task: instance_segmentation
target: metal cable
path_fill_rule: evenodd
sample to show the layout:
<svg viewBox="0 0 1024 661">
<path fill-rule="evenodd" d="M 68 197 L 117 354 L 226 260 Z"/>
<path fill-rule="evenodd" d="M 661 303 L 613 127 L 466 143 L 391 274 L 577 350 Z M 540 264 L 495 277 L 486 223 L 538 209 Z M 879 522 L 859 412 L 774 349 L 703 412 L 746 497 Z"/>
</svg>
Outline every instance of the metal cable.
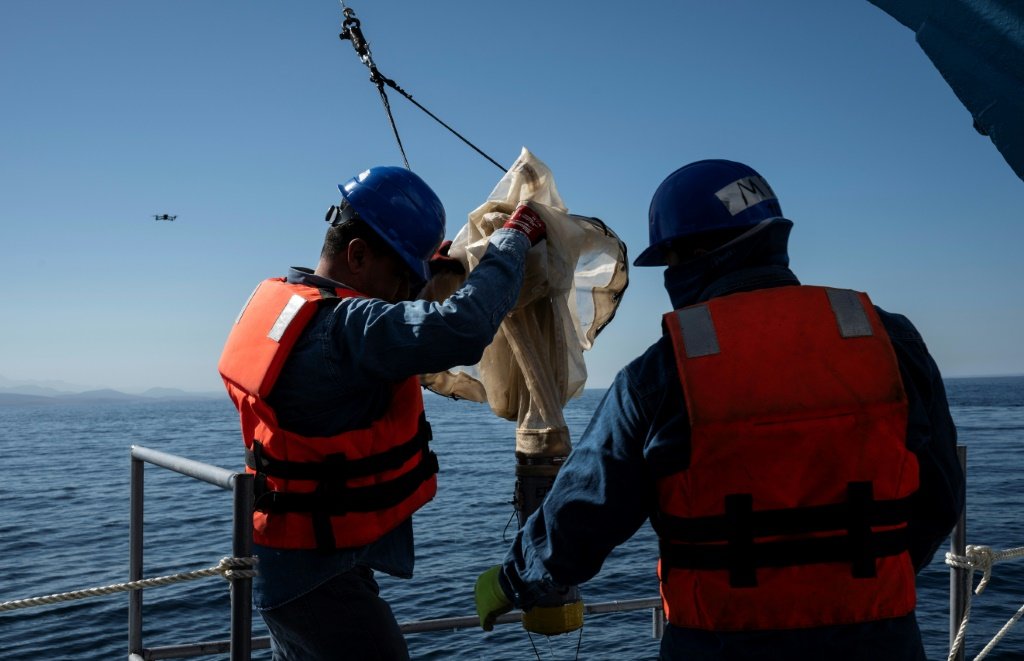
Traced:
<svg viewBox="0 0 1024 661">
<path fill-rule="evenodd" d="M 345 18 L 342 24 L 342 30 L 339 39 L 351 41 L 359 59 L 370 71 L 370 80 L 376 85 L 407 169 L 411 170 L 383 85 L 387 85 L 400 94 L 478 153 L 504 172 L 508 170 L 487 154 L 417 101 L 394 81 L 381 73 L 374 62 L 368 43 L 361 31 L 361 23 L 355 16 L 354 11 L 341 0 L 341 4 Z"/>
</svg>

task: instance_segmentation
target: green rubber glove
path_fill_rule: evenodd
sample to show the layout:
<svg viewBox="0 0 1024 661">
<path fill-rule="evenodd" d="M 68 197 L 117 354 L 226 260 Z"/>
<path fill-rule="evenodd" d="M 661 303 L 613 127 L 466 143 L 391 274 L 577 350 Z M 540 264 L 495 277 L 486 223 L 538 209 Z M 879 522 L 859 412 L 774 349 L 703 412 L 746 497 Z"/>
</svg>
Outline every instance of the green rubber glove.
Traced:
<svg viewBox="0 0 1024 661">
<path fill-rule="evenodd" d="M 484 631 L 492 631 L 495 621 L 499 615 L 509 612 L 512 608 L 511 598 L 506 594 L 500 582 L 499 577 L 502 568 L 498 564 L 482 573 L 477 580 L 475 586 L 475 603 L 481 626 Z"/>
</svg>

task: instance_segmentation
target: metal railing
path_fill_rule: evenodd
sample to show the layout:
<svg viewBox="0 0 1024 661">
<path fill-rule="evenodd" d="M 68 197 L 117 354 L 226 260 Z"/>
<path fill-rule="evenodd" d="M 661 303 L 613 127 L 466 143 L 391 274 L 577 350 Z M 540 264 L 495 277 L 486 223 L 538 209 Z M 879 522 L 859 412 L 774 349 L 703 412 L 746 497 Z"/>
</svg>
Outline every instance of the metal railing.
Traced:
<svg viewBox="0 0 1024 661">
<path fill-rule="evenodd" d="M 144 464 L 149 463 L 233 492 L 233 518 L 232 553 L 237 558 L 249 558 L 252 552 L 252 523 L 253 477 L 189 459 L 140 446 L 131 446 L 130 582 L 143 579 Z M 231 661 L 249 661 L 253 650 L 270 648 L 268 636 L 252 638 L 252 578 L 237 578 L 230 581 L 230 640 L 214 641 L 144 648 L 142 642 L 142 589 L 133 589 L 129 595 L 129 661 L 146 661 L 154 659 L 186 658 L 227 652 Z M 587 604 L 584 608 L 585 615 L 648 609 L 652 609 L 652 636 L 660 638 L 664 630 L 664 615 L 659 597 Z M 950 566 L 950 602 L 949 613 L 951 646 L 963 618 L 967 594 L 971 589 L 968 570 Z M 406 622 L 399 625 L 403 634 L 466 629 L 480 626 L 476 616 L 467 616 Z M 966 547 L 966 507 L 951 537 L 951 552 L 962 556 Z M 495 624 L 507 624 L 521 621 L 522 612 L 517 610 L 500 616 Z M 961 465 L 966 473 L 966 446 L 956 447 Z M 962 649 L 956 661 L 963 661 Z"/>
<path fill-rule="evenodd" d="M 595 603 L 584 605 L 584 614 L 589 615 L 650 609 L 652 613 L 652 637 L 661 638 L 664 630 L 665 622 L 660 598 L 646 598 Z M 229 652 L 231 648 L 229 640 L 166 646 L 144 650 L 144 655 L 136 658 L 143 659 L 166 659 L 191 657 Z M 480 628 L 478 616 L 455 617 L 423 620 L 400 623 L 399 628 L 403 635 L 444 631 L 449 632 L 459 630 Z M 515 610 L 498 617 L 494 625 L 521 623 L 522 610 Z M 270 637 L 262 636 L 251 638 L 251 650 L 270 649 Z"/>
<path fill-rule="evenodd" d="M 252 523 L 253 477 L 245 473 L 237 473 L 189 459 L 139 446 L 131 446 L 130 541 L 130 581 L 142 580 L 143 569 L 144 525 L 144 464 L 149 463 L 233 492 L 233 517 L 232 554 L 237 558 L 248 558 L 252 552 Z M 247 661 L 251 658 L 252 584 L 252 578 L 236 578 L 230 581 L 230 639 L 225 647 L 223 642 L 201 643 L 145 649 L 142 642 L 142 611 L 143 589 L 134 589 L 129 594 L 129 661 L 195 656 L 229 651 L 230 661 Z"/>
<path fill-rule="evenodd" d="M 131 447 L 130 581 L 143 579 L 144 521 L 144 465 L 148 463 L 233 492 L 233 555 L 237 558 L 248 558 L 252 552 L 252 523 L 253 477 L 189 459 L 136 445 Z M 144 648 L 142 640 L 142 589 L 132 589 L 129 594 L 129 661 L 147 661 L 161 659 L 188 658 L 207 655 L 228 653 L 231 661 L 249 661 L 253 650 L 270 649 L 270 637 L 252 637 L 252 578 L 236 578 L 230 581 L 231 620 L 230 639 Z M 652 609 L 652 636 L 660 638 L 664 629 L 664 617 L 659 597 L 584 604 L 584 614 L 597 614 Z M 403 634 L 470 629 L 480 627 L 476 615 L 405 622 L 398 625 Z M 515 610 L 498 617 L 496 625 L 521 622 L 522 611 Z"/>
<path fill-rule="evenodd" d="M 970 573 L 967 569 L 950 566 L 949 639 L 950 650 L 952 649 L 964 616 L 968 595 L 972 588 Z M 966 551 L 966 501 L 963 510 L 950 538 L 950 549 L 953 554 L 963 556 Z M 967 448 L 963 445 L 957 445 L 957 454 L 966 482 L 967 460 Z M 954 657 L 952 661 L 964 661 L 966 652 L 961 648 Z"/>
</svg>

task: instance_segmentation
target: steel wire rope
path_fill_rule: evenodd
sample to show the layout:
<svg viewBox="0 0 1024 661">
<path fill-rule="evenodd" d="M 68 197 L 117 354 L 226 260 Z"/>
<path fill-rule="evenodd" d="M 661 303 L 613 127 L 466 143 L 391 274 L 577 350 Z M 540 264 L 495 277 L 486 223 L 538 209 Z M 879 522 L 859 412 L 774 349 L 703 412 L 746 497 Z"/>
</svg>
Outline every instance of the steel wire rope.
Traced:
<svg viewBox="0 0 1024 661">
<path fill-rule="evenodd" d="M 407 156 L 403 146 L 384 86 L 384 84 L 393 89 L 483 157 L 505 173 L 506 168 L 421 104 L 393 80 L 383 75 L 375 63 L 367 41 L 361 31 L 361 22 L 356 18 L 354 10 L 346 6 L 344 0 L 339 0 L 345 17 L 342 23 L 342 30 L 338 38 L 351 41 L 359 59 L 370 70 L 370 80 L 377 88 L 380 95 L 390 124 L 406 168 L 411 170 Z"/>
<path fill-rule="evenodd" d="M 394 135 L 403 159 L 406 169 L 411 170 L 408 159 L 391 110 L 390 104 L 385 91 L 381 83 L 377 82 L 378 91 L 380 95 Z"/>
</svg>

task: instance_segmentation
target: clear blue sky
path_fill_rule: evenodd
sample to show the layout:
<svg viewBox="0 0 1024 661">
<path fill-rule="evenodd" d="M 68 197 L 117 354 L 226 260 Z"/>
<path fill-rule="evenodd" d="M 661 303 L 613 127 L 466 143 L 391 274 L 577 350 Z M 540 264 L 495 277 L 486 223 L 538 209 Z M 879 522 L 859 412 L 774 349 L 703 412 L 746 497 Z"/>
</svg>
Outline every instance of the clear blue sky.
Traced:
<svg viewBox="0 0 1024 661">
<path fill-rule="evenodd" d="M 646 211 L 652 192 L 668 173 L 689 161 L 718 156 L 747 162 L 765 174 L 794 223 L 791 264 L 803 282 L 864 289 L 883 307 L 906 314 L 917 324 L 946 376 L 1024 373 L 1024 271 L 1021 199 L 1024 187 L 989 141 L 973 130 L 969 114 L 914 42 L 913 34 L 867 1 L 674 1 L 627 3 L 594 1 L 351 0 L 382 71 L 499 161 L 509 165 L 525 145 L 551 167 L 570 211 L 603 218 L 637 255 L 646 245 Z M 129 390 L 158 386 L 219 390 L 216 364 L 228 328 L 256 282 L 294 265 L 314 265 L 324 230 L 323 210 L 337 199 L 337 185 L 371 164 L 402 164 L 378 97 L 348 43 L 337 39 L 342 7 L 334 0 L 33 1 L 0 3 L 0 308 L 0 375 L 12 379 L 50 379 Z M 390 95 L 412 167 L 434 187 L 447 207 L 451 239 L 502 174 L 402 98 Z M 660 334 L 659 317 L 669 307 L 659 269 L 636 269 L 617 317 L 588 355 L 592 387 L 602 387 Z M 178 214 L 177 222 L 154 222 L 156 213 Z"/>
</svg>

